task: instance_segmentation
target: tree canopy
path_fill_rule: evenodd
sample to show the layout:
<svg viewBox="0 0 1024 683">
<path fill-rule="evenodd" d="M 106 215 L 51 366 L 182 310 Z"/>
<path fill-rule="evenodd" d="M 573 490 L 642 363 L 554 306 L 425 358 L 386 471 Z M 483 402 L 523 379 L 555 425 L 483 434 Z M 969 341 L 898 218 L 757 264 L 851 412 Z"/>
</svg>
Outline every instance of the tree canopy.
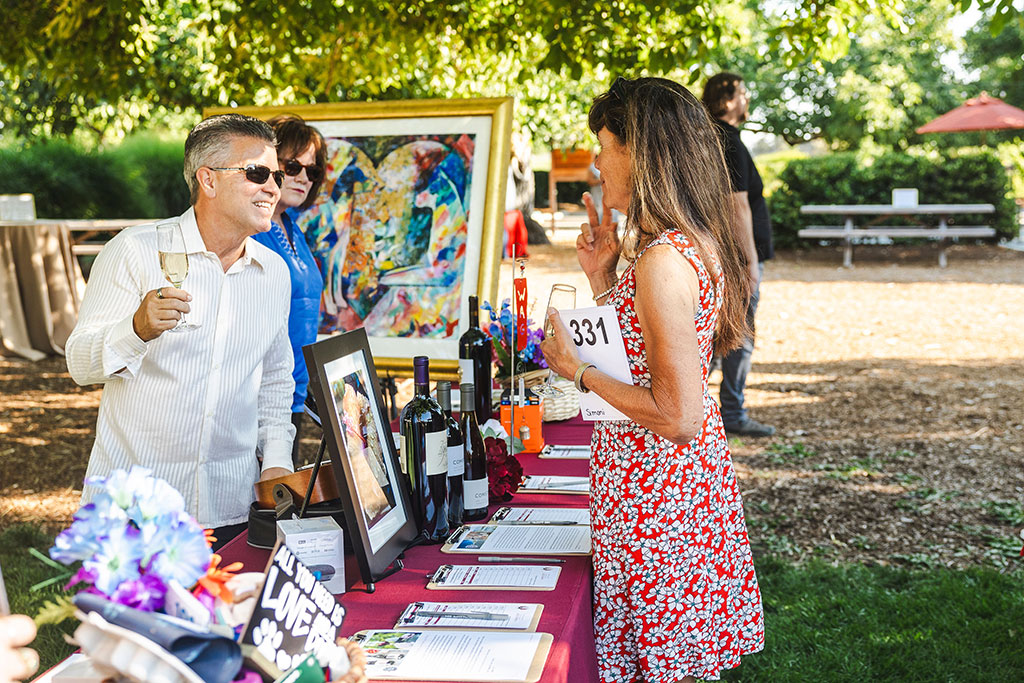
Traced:
<svg viewBox="0 0 1024 683">
<path fill-rule="evenodd" d="M 888 72 L 865 56 L 859 38 L 906 30 L 905 0 L 702 0 L 618 0 L 584 3 L 574 0 L 250 0 L 6 0 L 6 37 L 0 41 L 0 134 L 65 136 L 88 130 L 95 140 L 110 139 L 177 113 L 192 117 L 204 106 L 290 104 L 375 99 L 512 95 L 517 98 L 519 123 L 537 138 L 572 143 L 578 138 L 587 104 L 616 75 L 665 74 L 694 83 L 725 54 L 742 54 L 774 69 L 797 69 L 797 81 L 778 78 L 780 102 L 789 88 L 812 89 L 823 64 L 863 64 L 852 72 L 872 82 L 880 76 L 898 84 L 904 75 Z M 956 0 L 960 12 L 973 5 L 992 10 L 992 27 L 1015 16 L 1011 0 Z M 811 117 L 792 124 L 796 137 L 823 127 Z M 852 99 L 864 83 L 853 79 L 845 86 Z"/>
</svg>

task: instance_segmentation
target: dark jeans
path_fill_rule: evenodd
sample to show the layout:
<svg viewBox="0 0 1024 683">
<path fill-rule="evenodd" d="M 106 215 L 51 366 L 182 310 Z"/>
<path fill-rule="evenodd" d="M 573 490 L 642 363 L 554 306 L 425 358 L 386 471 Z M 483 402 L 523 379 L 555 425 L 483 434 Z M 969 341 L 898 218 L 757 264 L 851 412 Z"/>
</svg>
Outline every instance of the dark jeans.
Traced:
<svg viewBox="0 0 1024 683">
<path fill-rule="evenodd" d="M 759 279 L 748 304 L 747 317 L 753 335 L 744 342 L 742 346 L 734 350 L 722 359 L 722 378 L 720 394 L 721 411 L 723 422 L 727 425 L 737 425 L 746 420 L 748 416 L 745 407 L 744 389 L 751 366 L 751 358 L 754 347 L 754 321 L 759 299 L 759 287 L 763 272 L 763 263 L 759 263 Z"/>
</svg>

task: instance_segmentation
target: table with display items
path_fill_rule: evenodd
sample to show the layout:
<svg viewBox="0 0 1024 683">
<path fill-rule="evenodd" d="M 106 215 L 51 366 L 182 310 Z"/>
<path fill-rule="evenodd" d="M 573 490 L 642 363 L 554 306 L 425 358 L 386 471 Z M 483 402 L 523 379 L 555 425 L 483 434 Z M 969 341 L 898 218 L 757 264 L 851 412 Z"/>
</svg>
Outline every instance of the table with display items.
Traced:
<svg viewBox="0 0 1024 683">
<path fill-rule="evenodd" d="M 404 555 L 402 570 L 378 582 L 374 593 L 367 593 L 360 582 L 338 598 L 347 611 L 341 632 L 347 636 L 362 630 L 393 627 L 408 604 L 415 601 L 444 601 L 519 602 L 528 594 L 529 601 L 544 604 L 537 631 L 552 634 L 554 639 L 540 683 L 563 683 L 598 680 L 593 630 L 592 595 L 592 566 L 590 557 L 565 557 L 556 590 L 509 594 L 502 590 L 489 591 L 427 590 L 428 575 L 444 564 L 475 564 L 479 556 L 443 554 L 438 545 L 412 547 Z M 525 475 L 588 475 L 589 461 L 581 460 L 540 459 L 537 454 L 519 454 Z M 577 417 L 560 423 L 544 423 L 544 438 L 550 444 L 589 444 L 593 425 Z M 588 507 L 589 497 L 577 495 L 517 494 L 507 503 L 492 503 L 488 514 L 492 514 L 502 505 L 517 507 Z M 236 561 L 244 563 L 244 571 L 264 571 L 270 552 L 247 545 L 247 534 L 243 534 L 220 549 L 225 564 Z"/>
</svg>

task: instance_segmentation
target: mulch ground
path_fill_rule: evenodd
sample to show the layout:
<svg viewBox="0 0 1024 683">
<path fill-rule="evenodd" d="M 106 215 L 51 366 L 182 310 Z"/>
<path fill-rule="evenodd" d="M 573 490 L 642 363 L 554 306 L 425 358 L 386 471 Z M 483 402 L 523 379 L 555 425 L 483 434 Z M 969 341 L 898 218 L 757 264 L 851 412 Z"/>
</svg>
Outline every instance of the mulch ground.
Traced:
<svg viewBox="0 0 1024 683">
<path fill-rule="evenodd" d="M 842 269 L 839 250 L 826 248 L 779 255 L 766 269 L 757 324 L 758 338 L 746 399 L 754 417 L 778 428 L 775 437 L 731 441 L 755 551 L 801 560 L 816 556 L 831 560 L 921 566 L 1021 566 L 1019 533 L 1024 525 L 1024 254 L 994 247 L 960 246 L 950 248 L 948 269 L 937 268 L 934 245 L 858 248 L 853 269 Z M 0 528 L 25 520 L 55 531 L 67 524 L 77 504 L 93 434 L 100 387 L 78 387 L 69 377 L 62 357 L 32 363 L 0 357 Z M 532 247 L 528 274 L 534 300 L 545 300 L 551 282 L 575 282 L 583 306 L 590 292 L 575 263 L 571 231 L 560 231 L 552 246 Z M 510 263 L 502 268 L 502 291 L 509 291 Z M 307 455 L 316 448 L 311 436 L 302 443 Z M 717 396 L 717 373 L 711 391 Z"/>
</svg>

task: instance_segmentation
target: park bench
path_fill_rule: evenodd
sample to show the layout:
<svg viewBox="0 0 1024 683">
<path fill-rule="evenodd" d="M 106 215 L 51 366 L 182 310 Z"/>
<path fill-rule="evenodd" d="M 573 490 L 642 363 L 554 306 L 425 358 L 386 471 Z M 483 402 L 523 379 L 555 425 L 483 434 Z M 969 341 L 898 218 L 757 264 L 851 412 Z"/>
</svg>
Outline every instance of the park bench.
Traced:
<svg viewBox="0 0 1024 683">
<path fill-rule="evenodd" d="M 950 217 L 959 214 L 986 214 L 995 212 L 993 204 L 923 204 L 903 206 L 866 204 L 862 205 L 805 205 L 801 207 L 801 214 L 835 215 L 844 216 L 844 224 L 827 226 L 819 225 L 807 227 L 798 231 L 799 238 L 829 240 L 842 240 L 844 244 L 844 267 L 852 267 L 852 251 L 854 243 L 880 238 L 920 238 L 937 240 L 939 244 L 939 266 L 944 268 L 947 264 L 946 252 L 947 240 L 959 238 L 977 238 L 994 237 L 995 230 L 988 226 L 949 226 Z M 932 226 L 914 219 L 917 225 L 905 226 L 881 226 L 876 223 L 895 216 L 929 216 L 938 218 L 937 226 Z M 876 217 L 858 227 L 855 220 L 867 216 Z"/>
</svg>

